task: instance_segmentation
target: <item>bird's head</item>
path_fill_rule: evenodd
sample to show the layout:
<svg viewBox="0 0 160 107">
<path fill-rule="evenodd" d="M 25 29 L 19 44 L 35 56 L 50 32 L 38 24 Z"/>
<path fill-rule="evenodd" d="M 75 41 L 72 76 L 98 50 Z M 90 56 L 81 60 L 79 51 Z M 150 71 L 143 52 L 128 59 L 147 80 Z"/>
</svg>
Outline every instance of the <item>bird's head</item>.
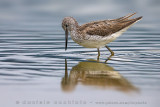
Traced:
<svg viewBox="0 0 160 107">
<path fill-rule="evenodd" d="M 76 20 L 72 17 L 65 17 L 62 22 L 62 28 L 64 29 L 65 33 L 65 50 L 67 50 L 68 36 L 68 32 L 70 32 L 75 29 L 77 28 L 78 24 Z"/>
</svg>

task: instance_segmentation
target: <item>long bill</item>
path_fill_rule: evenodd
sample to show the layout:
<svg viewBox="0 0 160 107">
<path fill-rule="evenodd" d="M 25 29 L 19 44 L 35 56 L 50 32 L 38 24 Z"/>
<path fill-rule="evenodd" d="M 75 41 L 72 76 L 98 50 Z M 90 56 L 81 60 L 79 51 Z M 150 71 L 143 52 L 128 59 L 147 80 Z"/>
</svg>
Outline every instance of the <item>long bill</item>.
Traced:
<svg viewBox="0 0 160 107">
<path fill-rule="evenodd" d="M 68 30 L 66 28 L 65 33 L 65 50 L 67 50 L 68 37 Z"/>
</svg>

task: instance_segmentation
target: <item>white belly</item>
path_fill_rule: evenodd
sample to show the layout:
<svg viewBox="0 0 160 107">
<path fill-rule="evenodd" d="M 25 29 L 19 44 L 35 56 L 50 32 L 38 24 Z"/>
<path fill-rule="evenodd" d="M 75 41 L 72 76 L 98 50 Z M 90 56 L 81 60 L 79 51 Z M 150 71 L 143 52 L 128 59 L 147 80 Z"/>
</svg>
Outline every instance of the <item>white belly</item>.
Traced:
<svg viewBox="0 0 160 107">
<path fill-rule="evenodd" d="M 91 35 L 93 36 L 89 35 L 86 36 L 90 36 L 89 39 L 83 40 L 80 42 L 78 44 L 87 48 L 99 48 L 103 47 L 107 44 L 113 41 L 123 33 L 125 29 L 123 30 L 122 30 L 111 35 L 105 36 Z"/>
</svg>

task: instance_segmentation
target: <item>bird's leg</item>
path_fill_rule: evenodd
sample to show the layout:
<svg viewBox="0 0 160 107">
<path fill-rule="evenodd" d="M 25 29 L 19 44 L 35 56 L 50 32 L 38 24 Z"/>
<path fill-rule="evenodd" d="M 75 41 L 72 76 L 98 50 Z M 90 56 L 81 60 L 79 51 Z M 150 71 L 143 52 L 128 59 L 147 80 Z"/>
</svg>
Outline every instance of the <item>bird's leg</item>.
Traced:
<svg viewBox="0 0 160 107">
<path fill-rule="evenodd" d="M 111 56 L 114 56 L 114 52 L 107 46 L 104 46 L 111 52 Z"/>
<path fill-rule="evenodd" d="M 113 55 L 110 55 L 105 61 L 106 64 L 108 60 L 110 60 Z"/>
<path fill-rule="evenodd" d="M 99 48 L 97 48 L 98 53 L 97 60 L 98 61 L 99 61 L 100 53 Z"/>
</svg>

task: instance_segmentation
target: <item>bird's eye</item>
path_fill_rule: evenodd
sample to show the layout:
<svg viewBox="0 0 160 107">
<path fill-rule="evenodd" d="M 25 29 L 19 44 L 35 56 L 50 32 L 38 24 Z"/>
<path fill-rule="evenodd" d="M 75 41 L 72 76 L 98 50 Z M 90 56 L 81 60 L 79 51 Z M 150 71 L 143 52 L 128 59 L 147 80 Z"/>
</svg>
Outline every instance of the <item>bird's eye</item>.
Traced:
<svg viewBox="0 0 160 107">
<path fill-rule="evenodd" d="M 68 27 L 67 23 L 65 26 Z"/>
</svg>

